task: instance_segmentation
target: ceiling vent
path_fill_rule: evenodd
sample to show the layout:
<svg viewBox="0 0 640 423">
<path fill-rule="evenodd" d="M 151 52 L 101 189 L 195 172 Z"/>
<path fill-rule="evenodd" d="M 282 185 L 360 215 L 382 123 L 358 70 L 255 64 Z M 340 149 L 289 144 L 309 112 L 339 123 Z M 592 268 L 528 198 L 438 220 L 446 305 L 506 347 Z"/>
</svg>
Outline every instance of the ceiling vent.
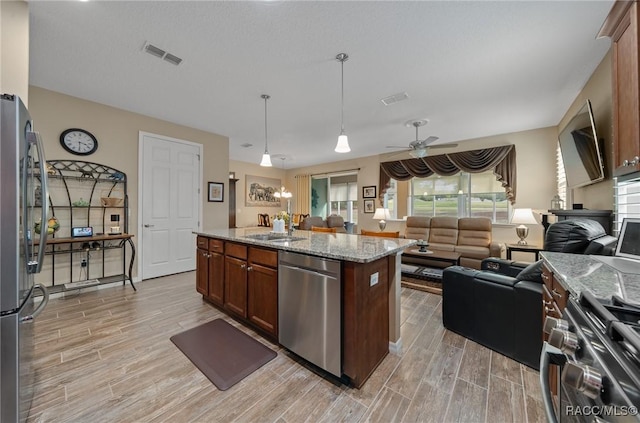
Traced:
<svg viewBox="0 0 640 423">
<path fill-rule="evenodd" d="M 148 42 L 146 42 L 142 50 L 156 57 L 161 58 L 164 60 L 177 66 L 182 62 L 182 59 L 174 55 L 163 50 L 158 47 L 153 45 Z"/>
<path fill-rule="evenodd" d="M 389 105 L 405 100 L 409 97 L 407 93 L 403 91 L 403 93 L 394 94 L 394 95 L 381 99 L 382 103 L 388 106 Z"/>
</svg>

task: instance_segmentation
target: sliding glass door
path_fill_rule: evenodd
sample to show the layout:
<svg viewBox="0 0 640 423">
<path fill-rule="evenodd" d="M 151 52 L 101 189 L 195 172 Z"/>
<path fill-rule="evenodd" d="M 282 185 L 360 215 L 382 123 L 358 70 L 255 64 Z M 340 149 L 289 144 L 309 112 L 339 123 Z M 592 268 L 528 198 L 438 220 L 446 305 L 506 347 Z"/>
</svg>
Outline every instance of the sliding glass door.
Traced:
<svg viewBox="0 0 640 423">
<path fill-rule="evenodd" d="M 358 196 L 357 173 L 341 174 L 329 174 L 312 176 L 311 191 L 311 214 L 315 216 L 321 216 L 324 218 L 330 214 L 334 214 L 342 216 L 345 222 L 349 222 L 357 224 L 358 210 Z"/>
</svg>

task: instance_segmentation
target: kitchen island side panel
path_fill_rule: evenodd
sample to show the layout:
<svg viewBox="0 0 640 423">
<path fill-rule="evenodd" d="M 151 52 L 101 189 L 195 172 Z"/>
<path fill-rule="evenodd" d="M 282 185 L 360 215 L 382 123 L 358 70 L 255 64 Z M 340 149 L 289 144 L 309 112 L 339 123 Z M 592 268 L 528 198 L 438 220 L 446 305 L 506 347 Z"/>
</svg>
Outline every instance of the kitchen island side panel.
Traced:
<svg viewBox="0 0 640 423">
<path fill-rule="evenodd" d="M 343 262 L 343 373 L 348 376 L 355 387 L 360 388 L 388 353 L 389 347 L 389 256 L 367 263 Z"/>
</svg>

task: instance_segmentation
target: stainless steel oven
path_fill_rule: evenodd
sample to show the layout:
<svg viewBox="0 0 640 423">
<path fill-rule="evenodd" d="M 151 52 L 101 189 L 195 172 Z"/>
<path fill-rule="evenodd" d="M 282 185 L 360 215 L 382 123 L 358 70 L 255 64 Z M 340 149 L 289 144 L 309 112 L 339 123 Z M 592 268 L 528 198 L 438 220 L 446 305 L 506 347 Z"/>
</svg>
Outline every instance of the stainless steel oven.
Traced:
<svg viewBox="0 0 640 423">
<path fill-rule="evenodd" d="M 586 291 L 577 300 L 571 297 L 561 319 L 547 318 L 544 327 L 550 338 L 545 344 L 541 355 L 540 378 L 548 422 L 640 422 L 638 411 L 640 404 L 640 306 L 625 303 L 616 297 L 609 299 L 598 299 Z M 558 377 L 558 400 L 554 407 L 549 381 L 549 371 L 552 364 L 560 366 Z"/>
</svg>

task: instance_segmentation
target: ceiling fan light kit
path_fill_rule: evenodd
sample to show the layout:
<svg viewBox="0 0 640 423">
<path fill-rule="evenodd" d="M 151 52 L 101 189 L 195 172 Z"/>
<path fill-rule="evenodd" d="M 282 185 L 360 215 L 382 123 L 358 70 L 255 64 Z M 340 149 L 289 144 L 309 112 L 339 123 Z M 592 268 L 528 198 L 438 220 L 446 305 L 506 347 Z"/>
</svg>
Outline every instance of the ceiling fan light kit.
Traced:
<svg viewBox="0 0 640 423">
<path fill-rule="evenodd" d="M 334 151 L 338 153 L 347 153 L 351 151 L 350 147 L 348 143 L 348 138 L 344 130 L 344 62 L 349 59 L 347 53 L 339 53 L 336 58 L 341 64 L 341 131 L 338 140 L 337 144 Z"/>
<path fill-rule="evenodd" d="M 271 167 L 272 165 L 270 156 L 268 151 L 267 134 L 267 101 L 270 97 L 270 96 L 266 94 L 260 95 L 262 96 L 260 97 L 264 99 L 265 105 L 265 150 L 260 163 L 260 166 L 267 167 Z"/>
</svg>

